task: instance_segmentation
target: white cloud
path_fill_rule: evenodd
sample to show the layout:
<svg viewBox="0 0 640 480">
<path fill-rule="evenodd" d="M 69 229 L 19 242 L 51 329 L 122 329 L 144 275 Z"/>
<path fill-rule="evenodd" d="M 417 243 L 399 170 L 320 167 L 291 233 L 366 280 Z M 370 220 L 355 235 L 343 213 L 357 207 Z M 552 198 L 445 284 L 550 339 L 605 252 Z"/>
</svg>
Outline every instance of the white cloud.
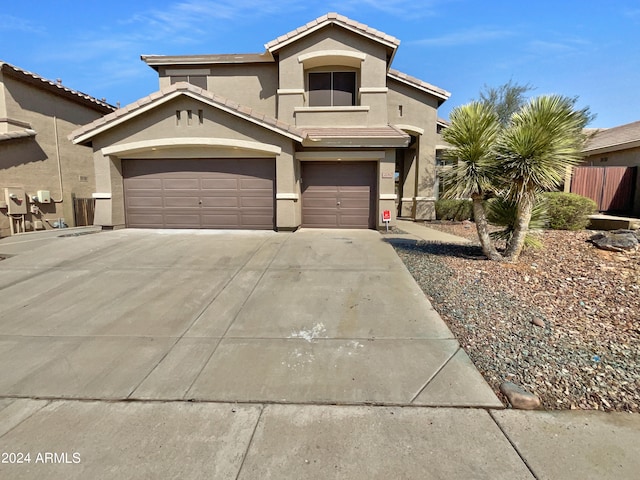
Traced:
<svg viewBox="0 0 640 480">
<path fill-rule="evenodd" d="M 141 12 L 122 22 L 126 24 L 138 24 L 149 34 L 155 37 L 162 35 L 182 33 L 189 35 L 198 35 L 211 29 L 211 21 L 226 21 L 238 19 L 249 15 L 253 18 L 261 14 L 272 14 L 278 12 L 287 12 L 306 4 L 301 0 L 284 0 L 276 2 L 267 2 L 260 0 L 188 0 L 171 4 L 161 10 L 157 9 Z"/>
<path fill-rule="evenodd" d="M 428 38 L 407 42 L 408 44 L 413 45 L 444 47 L 466 45 L 471 45 L 490 41 L 504 39 L 515 34 L 509 30 L 490 27 L 476 27 L 471 29 L 462 31 L 455 32 L 437 37 Z"/>
<path fill-rule="evenodd" d="M 406 18 L 421 18 L 435 15 L 438 11 L 437 7 L 442 4 L 447 3 L 443 0 L 424 0 L 418 3 L 410 0 L 341 0 L 343 1 L 330 2 L 327 6 L 333 11 L 349 13 L 361 11 L 366 8 L 375 10 L 395 16 Z"/>
<path fill-rule="evenodd" d="M 34 34 L 39 34 L 44 33 L 45 29 L 41 26 L 38 25 L 27 19 L 0 13 L 0 31 L 17 31 Z"/>
</svg>

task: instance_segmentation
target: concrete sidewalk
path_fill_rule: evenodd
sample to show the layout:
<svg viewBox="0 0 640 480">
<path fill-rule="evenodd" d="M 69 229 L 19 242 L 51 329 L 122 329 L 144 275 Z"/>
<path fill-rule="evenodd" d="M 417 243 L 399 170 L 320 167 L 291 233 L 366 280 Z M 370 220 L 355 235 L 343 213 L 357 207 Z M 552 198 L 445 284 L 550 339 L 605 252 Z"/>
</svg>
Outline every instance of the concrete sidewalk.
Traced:
<svg viewBox="0 0 640 480">
<path fill-rule="evenodd" d="M 0 399 L 0 452 L 15 453 L 0 465 L 0 477 L 15 479 L 119 479 L 123 478 L 318 479 L 336 478 L 353 480 L 386 479 L 546 479 L 581 480 L 593 478 L 618 480 L 636 478 L 640 467 L 637 446 L 640 441 L 640 416 L 636 414 L 607 414 L 595 412 L 530 412 L 506 410 L 318 405 L 175 402 L 115 402 L 62 400 Z M 26 452 L 30 454 L 29 463 L 24 460 Z"/>
<path fill-rule="evenodd" d="M 397 220 L 397 228 L 408 233 L 406 234 L 389 235 L 390 237 L 421 240 L 433 242 L 437 242 L 457 244 L 470 244 L 471 242 L 465 238 L 450 234 L 434 229 L 427 227 L 424 223 L 420 223 L 406 220 Z"/>
</svg>

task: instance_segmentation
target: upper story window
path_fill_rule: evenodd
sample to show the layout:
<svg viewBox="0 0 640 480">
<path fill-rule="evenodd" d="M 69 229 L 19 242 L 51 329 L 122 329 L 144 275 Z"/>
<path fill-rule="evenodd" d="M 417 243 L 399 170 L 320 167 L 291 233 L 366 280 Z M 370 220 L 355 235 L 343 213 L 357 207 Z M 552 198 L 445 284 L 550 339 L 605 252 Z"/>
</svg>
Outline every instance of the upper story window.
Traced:
<svg viewBox="0 0 640 480">
<path fill-rule="evenodd" d="M 330 72 L 308 72 L 309 98 L 309 106 L 356 106 L 356 72 L 350 71 L 338 72 L 340 71 L 334 71 Z"/>
<path fill-rule="evenodd" d="M 170 78 L 171 84 L 174 84 L 180 82 L 187 82 L 191 84 L 206 90 L 207 88 L 207 76 L 203 75 L 175 75 L 177 76 L 172 75 Z"/>
</svg>

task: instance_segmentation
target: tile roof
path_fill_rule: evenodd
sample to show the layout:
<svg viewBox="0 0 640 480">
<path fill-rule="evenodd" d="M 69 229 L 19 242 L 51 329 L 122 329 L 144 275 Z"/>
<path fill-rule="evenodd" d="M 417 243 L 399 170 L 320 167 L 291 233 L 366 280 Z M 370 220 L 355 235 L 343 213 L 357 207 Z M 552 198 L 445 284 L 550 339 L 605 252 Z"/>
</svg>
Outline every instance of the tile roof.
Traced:
<svg viewBox="0 0 640 480">
<path fill-rule="evenodd" d="M 392 126 L 384 126 L 380 127 L 362 127 L 358 128 L 348 127 L 314 128 L 304 128 L 304 131 L 310 140 L 332 138 L 390 138 L 407 139 L 410 137 L 406 133 Z"/>
<path fill-rule="evenodd" d="M 13 139 L 26 138 L 35 136 L 38 133 L 34 130 L 29 128 L 27 129 L 13 131 L 2 133 L 0 133 L 0 141 L 4 141 Z"/>
<path fill-rule="evenodd" d="M 35 84 L 43 87 L 60 94 L 62 93 L 76 97 L 87 103 L 92 104 L 105 113 L 116 109 L 117 108 L 103 101 L 79 91 L 68 88 L 61 84 L 61 82 L 56 82 L 49 80 L 34 73 L 30 72 L 8 63 L 0 61 L 0 69 L 27 79 Z"/>
<path fill-rule="evenodd" d="M 91 137 L 90 133 L 106 126 L 126 116 L 130 116 L 143 108 L 159 102 L 175 93 L 189 93 L 212 105 L 217 106 L 238 116 L 271 129 L 300 140 L 305 136 L 303 131 L 286 123 L 220 96 L 186 82 L 177 82 L 169 87 L 165 88 L 115 111 L 77 129 L 69 135 L 69 139 L 79 142 L 87 140 Z M 87 137 L 81 140 L 77 140 L 81 137 Z"/>
<path fill-rule="evenodd" d="M 627 148 L 632 148 L 636 146 L 640 146 L 640 121 L 631 123 L 612 128 L 597 130 L 593 136 L 588 140 L 583 152 L 587 153 L 598 150 L 600 151 L 605 150 L 609 151 L 616 150 L 621 150 Z"/>
<path fill-rule="evenodd" d="M 445 90 L 423 81 L 415 77 L 410 76 L 404 73 L 394 69 L 389 69 L 387 76 L 395 80 L 408 84 L 421 90 L 436 96 L 446 101 L 451 95 L 451 93 Z"/>
<path fill-rule="evenodd" d="M 273 63 L 275 58 L 268 52 L 263 53 L 237 54 L 214 54 L 192 55 L 141 55 L 141 59 L 150 66 L 155 69 L 160 66 L 189 65 L 233 64 L 260 63 Z"/>
<path fill-rule="evenodd" d="M 395 49 L 401 43 L 398 39 L 366 25 L 333 12 L 324 15 L 304 25 L 265 44 L 265 48 L 269 51 L 272 52 L 291 42 L 323 27 L 331 24 L 335 24 L 356 32 L 375 40 L 385 43 Z"/>
</svg>

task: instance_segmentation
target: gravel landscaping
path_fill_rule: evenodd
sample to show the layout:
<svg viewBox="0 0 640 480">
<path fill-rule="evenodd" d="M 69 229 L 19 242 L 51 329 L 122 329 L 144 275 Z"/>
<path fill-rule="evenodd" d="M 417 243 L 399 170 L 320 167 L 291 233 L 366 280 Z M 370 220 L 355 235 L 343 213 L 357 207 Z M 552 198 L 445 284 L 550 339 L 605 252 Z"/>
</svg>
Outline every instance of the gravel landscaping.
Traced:
<svg viewBox="0 0 640 480">
<path fill-rule="evenodd" d="M 469 246 L 429 242 L 397 243 L 395 248 L 407 267 L 475 364 L 499 397 L 506 402 L 499 389 L 501 382 L 512 382 L 539 396 L 545 409 L 587 409 L 640 412 L 640 251 L 617 253 L 597 249 L 588 240 L 594 231 L 545 231 L 540 235 L 545 247 L 537 250 L 526 250 L 517 264 L 486 261 L 479 246 L 474 223 L 427 223 L 427 226 L 473 240 Z"/>
</svg>

